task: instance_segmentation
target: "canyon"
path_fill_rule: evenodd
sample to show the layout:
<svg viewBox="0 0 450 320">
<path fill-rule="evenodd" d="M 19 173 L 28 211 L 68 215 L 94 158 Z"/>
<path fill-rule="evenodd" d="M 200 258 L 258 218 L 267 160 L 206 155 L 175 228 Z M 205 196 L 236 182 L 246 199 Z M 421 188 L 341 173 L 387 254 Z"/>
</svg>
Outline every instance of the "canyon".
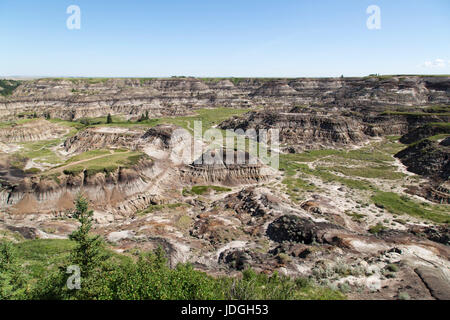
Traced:
<svg viewBox="0 0 450 320">
<path fill-rule="evenodd" d="M 102 236 L 115 252 L 130 256 L 134 250 L 147 251 L 162 246 L 173 268 L 180 262 L 189 262 L 196 268 L 214 276 L 226 275 L 235 276 L 250 267 L 258 272 L 308 278 L 318 285 L 340 290 L 350 299 L 398 299 L 406 295 L 412 299 L 450 299 L 450 210 L 449 163 L 450 77 L 398 75 L 357 78 L 300 78 L 296 79 L 234 78 L 149 78 L 133 79 L 71 78 L 12 81 L 0 93 L 0 237 L 15 241 L 65 239 L 78 226 L 70 215 L 76 195 L 84 194 L 94 212 L 94 232 Z M 280 144 L 268 151 L 279 160 L 276 166 L 264 162 L 260 155 L 261 141 L 247 134 L 250 130 L 278 135 Z M 203 132 L 213 127 L 219 133 L 232 132 L 233 144 L 219 145 L 194 132 L 195 121 L 201 121 Z M 195 144 L 200 146 L 200 154 L 188 154 Z M 258 146 L 256 153 L 248 147 L 252 143 Z M 244 144 L 233 143 L 242 137 Z"/>
</svg>

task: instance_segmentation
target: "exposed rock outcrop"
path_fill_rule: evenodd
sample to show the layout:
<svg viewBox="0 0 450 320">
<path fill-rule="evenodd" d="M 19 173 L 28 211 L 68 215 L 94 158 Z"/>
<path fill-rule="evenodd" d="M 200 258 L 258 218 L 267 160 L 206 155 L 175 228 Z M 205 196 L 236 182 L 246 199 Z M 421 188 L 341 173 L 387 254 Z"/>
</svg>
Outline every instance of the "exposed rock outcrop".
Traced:
<svg viewBox="0 0 450 320">
<path fill-rule="evenodd" d="M 257 135 L 263 130 L 267 130 L 267 140 L 270 141 L 271 131 L 275 129 L 278 130 L 279 138 L 283 150 L 291 152 L 299 152 L 310 149 L 333 148 L 360 145 L 372 137 L 391 135 L 402 135 L 414 128 L 433 121 L 437 122 L 448 121 L 450 116 L 442 115 L 434 115 L 418 116 L 413 113 L 407 114 L 383 112 L 387 109 L 381 107 L 373 108 L 365 108 L 357 107 L 349 109 L 343 107 L 339 109 L 328 107 L 313 106 L 315 107 L 308 107 L 279 110 L 272 110 L 252 111 L 243 116 L 232 118 L 221 123 L 218 128 L 228 130 L 240 130 L 251 138 L 251 130 L 256 131 Z"/>
<path fill-rule="evenodd" d="M 65 141 L 64 146 L 65 150 L 70 153 L 79 153 L 91 150 L 101 149 L 128 148 L 126 149 L 136 150 L 138 142 L 144 131 L 142 130 L 132 130 L 124 128 L 106 127 L 101 127 L 99 128 L 88 128 L 79 132 L 79 133 Z"/>
<path fill-rule="evenodd" d="M 69 129 L 66 127 L 60 126 L 45 120 L 32 120 L 24 123 L 12 125 L 11 127 L 0 128 L 0 141 L 6 143 L 29 142 L 34 141 L 55 139 L 61 137 L 69 132 Z"/>
<path fill-rule="evenodd" d="M 450 126 L 446 125 L 432 124 L 427 124 L 429 125 L 422 126 L 414 129 L 410 131 L 406 134 L 401 137 L 400 142 L 406 144 L 410 144 L 429 137 L 441 134 L 450 134 Z M 447 123 L 442 123 L 445 124 Z"/>
<path fill-rule="evenodd" d="M 330 230 L 345 230 L 341 227 L 327 222 L 315 222 L 309 219 L 303 218 L 293 215 L 286 215 L 277 219 L 268 226 L 267 235 L 273 240 L 278 242 L 289 241 L 297 242 L 306 244 L 310 244 L 314 242 L 323 243 L 328 243 L 332 241 L 327 234 Z"/>
<path fill-rule="evenodd" d="M 258 159 L 243 151 L 220 149 L 218 150 L 211 150 L 206 152 L 198 159 L 190 165 L 180 168 L 181 177 L 190 183 L 220 183 L 226 185 L 253 183 L 268 179 L 272 171 L 261 163 Z"/>
<path fill-rule="evenodd" d="M 179 78 L 175 79 L 42 79 L 22 82 L 8 97 L 0 96 L 0 119 L 11 119 L 23 113 L 35 112 L 40 116 L 47 114 L 53 118 L 70 119 L 105 116 L 109 113 L 120 114 L 129 118 L 136 118 L 147 111 L 151 117 L 186 114 L 192 109 L 205 107 L 292 106 L 304 104 L 329 104 L 338 106 L 403 105 L 447 104 L 450 102 L 449 89 L 450 77 L 394 76 L 386 78 L 377 77 L 357 78 L 337 78 L 263 79 L 223 79 L 219 81 L 212 79 Z"/>
<path fill-rule="evenodd" d="M 5 185 L 0 195 L 0 207 L 9 210 L 14 213 L 62 212 L 73 207 L 73 200 L 78 192 L 84 193 L 91 202 L 94 208 L 115 208 L 133 195 L 144 193 L 151 183 L 154 176 L 152 171 L 153 163 L 150 159 L 141 159 L 137 164 L 130 167 L 118 168 L 113 171 L 106 171 L 92 172 L 85 170 L 78 173 L 65 174 L 61 172 L 53 176 L 39 176 L 25 177 L 18 185 Z M 152 201 L 148 196 L 147 203 L 142 204 L 142 209 Z"/>
<path fill-rule="evenodd" d="M 395 157 L 399 158 L 407 167 L 409 171 L 436 179 L 445 181 L 449 179 L 450 175 L 450 147 L 445 145 L 444 141 L 441 142 L 424 139 L 412 145 L 396 154 Z"/>
</svg>

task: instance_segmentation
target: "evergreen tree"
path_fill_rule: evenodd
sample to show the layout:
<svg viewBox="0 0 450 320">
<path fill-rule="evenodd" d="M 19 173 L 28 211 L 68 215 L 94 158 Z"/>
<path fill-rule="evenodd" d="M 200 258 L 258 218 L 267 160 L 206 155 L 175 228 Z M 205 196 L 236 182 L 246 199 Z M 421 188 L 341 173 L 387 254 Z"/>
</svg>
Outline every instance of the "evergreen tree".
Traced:
<svg viewBox="0 0 450 320">
<path fill-rule="evenodd" d="M 75 210 L 72 215 L 80 224 L 79 228 L 72 233 L 69 238 L 77 243 L 76 247 L 71 254 L 71 263 L 80 267 L 82 279 L 88 277 L 94 268 L 100 265 L 102 261 L 102 256 L 103 242 L 100 236 L 93 236 L 89 235 L 92 225 L 93 215 L 93 211 L 88 209 L 88 201 L 80 194 L 75 201 Z"/>
<path fill-rule="evenodd" d="M 113 122 L 112 119 L 112 118 L 111 114 L 108 114 L 107 116 L 106 123 L 109 124 Z"/>
<path fill-rule="evenodd" d="M 141 116 L 138 121 L 139 122 L 141 122 L 149 120 L 149 114 L 148 110 L 143 114 L 141 114 Z"/>
<path fill-rule="evenodd" d="M 0 300 L 15 299 L 24 299 L 26 291 L 26 284 L 21 267 L 17 260 L 16 254 L 13 246 L 11 242 L 5 241 L 1 241 L 0 244 Z"/>
</svg>

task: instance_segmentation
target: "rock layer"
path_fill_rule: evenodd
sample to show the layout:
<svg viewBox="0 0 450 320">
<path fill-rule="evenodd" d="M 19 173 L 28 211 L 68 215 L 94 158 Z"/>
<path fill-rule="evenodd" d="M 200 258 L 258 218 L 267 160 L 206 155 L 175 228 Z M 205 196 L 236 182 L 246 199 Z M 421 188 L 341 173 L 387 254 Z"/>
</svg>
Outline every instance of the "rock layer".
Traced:
<svg viewBox="0 0 450 320">
<path fill-rule="evenodd" d="M 23 113 L 36 112 L 38 116 L 46 115 L 67 120 L 118 114 L 130 118 L 137 117 L 148 111 L 151 117 L 185 114 L 196 108 L 221 106 L 230 107 L 248 107 L 253 106 L 278 107 L 308 104 L 325 104 L 339 106 L 406 105 L 413 106 L 430 104 L 448 104 L 450 100 L 450 77 L 400 76 L 390 77 L 336 78 L 262 79 L 205 79 L 185 78 L 163 79 L 42 79 L 22 82 L 13 92 L 11 96 L 5 97 L 0 96 L 0 119 L 12 119 Z"/>
</svg>

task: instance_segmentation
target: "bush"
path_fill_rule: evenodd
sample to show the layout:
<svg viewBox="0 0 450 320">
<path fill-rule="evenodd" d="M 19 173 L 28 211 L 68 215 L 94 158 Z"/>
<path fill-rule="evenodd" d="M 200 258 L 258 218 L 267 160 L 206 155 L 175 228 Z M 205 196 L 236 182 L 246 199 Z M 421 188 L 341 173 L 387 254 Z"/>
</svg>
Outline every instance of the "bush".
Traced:
<svg viewBox="0 0 450 320">
<path fill-rule="evenodd" d="M 1 241 L 0 244 L 0 300 L 9 300 L 22 299 L 25 297 L 26 289 L 26 284 L 24 276 L 20 266 L 17 261 L 16 252 L 11 242 L 5 241 Z"/>
<path fill-rule="evenodd" d="M 383 224 L 379 223 L 377 225 L 370 227 L 368 231 L 373 234 L 377 234 L 387 229 Z"/>
<path fill-rule="evenodd" d="M 147 300 L 198 300 L 237 299 L 275 299 L 279 300 L 292 299 L 344 299 L 343 295 L 338 291 L 312 285 L 308 280 L 302 279 L 293 280 L 275 273 L 270 277 L 264 274 L 259 274 L 252 270 L 244 271 L 241 279 L 227 277 L 215 278 L 195 269 L 189 264 L 178 264 L 174 269 L 170 268 L 164 250 L 160 247 L 153 252 L 141 254 L 136 262 L 130 259 L 115 259 L 119 256 L 104 255 L 103 243 L 99 237 L 89 235 L 92 222 L 92 211 L 88 210 L 88 203 L 83 197 L 78 197 L 75 204 L 76 209 L 73 215 L 80 223 L 80 227 L 69 236 L 75 243 L 67 262 L 61 265 L 58 271 L 52 272 L 38 282 L 27 297 L 33 299 L 56 299 Z M 69 276 L 65 273 L 67 265 L 79 265 L 81 272 L 81 289 L 68 290 L 66 283 Z"/>
<path fill-rule="evenodd" d="M 394 272 L 398 272 L 399 270 L 399 266 L 395 264 L 390 264 L 386 266 L 386 269 L 389 271 Z"/>
<path fill-rule="evenodd" d="M 400 292 L 398 295 L 398 299 L 401 300 L 410 300 L 410 297 L 408 293 L 404 292 Z"/>
</svg>

